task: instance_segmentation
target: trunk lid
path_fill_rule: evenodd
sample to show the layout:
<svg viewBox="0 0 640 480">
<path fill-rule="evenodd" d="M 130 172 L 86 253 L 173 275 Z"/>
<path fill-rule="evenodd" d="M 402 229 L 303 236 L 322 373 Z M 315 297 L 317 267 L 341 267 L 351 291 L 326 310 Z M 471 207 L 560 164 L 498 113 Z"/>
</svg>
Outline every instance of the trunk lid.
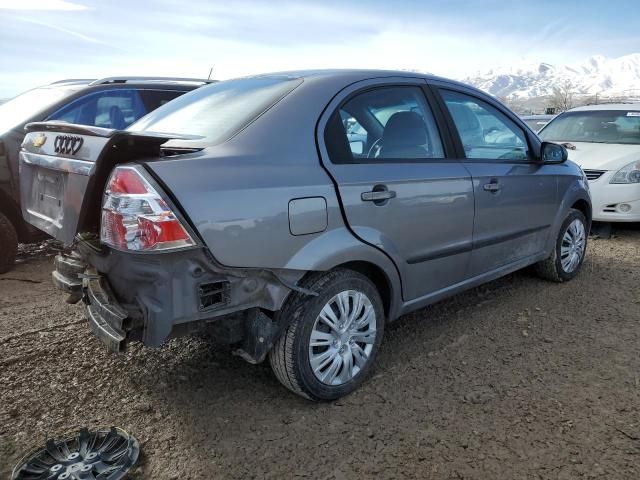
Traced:
<svg viewBox="0 0 640 480">
<path fill-rule="evenodd" d="M 22 214 L 26 221 L 67 245 L 71 245 L 77 233 L 84 232 L 98 233 L 102 194 L 108 175 L 116 164 L 130 162 L 143 157 L 147 159 L 161 156 L 160 146 L 169 140 L 192 140 L 196 138 L 182 135 L 160 134 L 152 132 L 133 132 L 70 124 L 62 122 L 37 122 L 25 126 L 26 134 L 20 155 L 20 185 Z"/>
</svg>

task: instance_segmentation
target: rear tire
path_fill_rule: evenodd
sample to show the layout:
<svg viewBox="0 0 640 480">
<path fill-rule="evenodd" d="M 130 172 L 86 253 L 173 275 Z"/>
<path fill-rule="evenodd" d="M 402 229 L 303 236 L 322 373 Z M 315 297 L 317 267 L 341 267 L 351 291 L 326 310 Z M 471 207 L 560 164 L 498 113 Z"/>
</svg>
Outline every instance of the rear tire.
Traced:
<svg viewBox="0 0 640 480">
<path fill-rule="evenodd" d="M 559 231 L 552 254 L 547 259 L 535 264 L 535 271 L 542 278 L 556 282 L 562 282 L 570 280 L 577 275 L 582 265 L 585 256 L 588 237 L 588 223 L 583 213 L 575 209 L 571 209 L 568 214 Z"/>
<path fill-rule="evenodd" d="M 17 254 L 18 240 L 16 229 L 12 223 L 4 214 L 0 212 L 0 274 L 8 272 L 13 266 Z"/>
<path fill-rule="evenodd" d="M 384 329 L 384 310 L 380 296 L 375 286 L 366 276 L 350 270 L 339 269 L 323 274 L 314 274 L 304 283 L 304 287 L 318 293 L 315 297 L 293 291 L 279 314 L 290 323 L 274 346 L 269 355 L 270 364 L 278 380 L 291 391 L 306 398 L 317 401 L 330 401 L 345 396 L 359 387 L 369 374 L 375 362 Z"/>
</svg>

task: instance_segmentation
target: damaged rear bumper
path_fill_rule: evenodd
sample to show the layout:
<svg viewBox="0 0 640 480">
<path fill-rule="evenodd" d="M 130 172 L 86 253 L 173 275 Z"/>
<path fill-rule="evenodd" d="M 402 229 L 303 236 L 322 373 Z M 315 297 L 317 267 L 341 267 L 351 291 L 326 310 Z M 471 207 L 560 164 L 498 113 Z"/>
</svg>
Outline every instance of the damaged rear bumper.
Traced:
<svg viewBox="0 0 640 480">
<path fill-rule="evenodd" d="M 85 298 L 87 318 L 92 331 L 111 351 L 118 352 L 124 351 L 127 335 L 125 322 L 128 322 L 129 317 L 128 312 L 117 303 L 105 279 L 96 275 L 97 276 L 89 276 L 83 280 L 85 287 L 86 294 Z"/>
<path fill-rule="evenodd" d="M 127 337 L 125 329 L 125 322 L 129 319 L 129 314 L 123 307 L 119 305 L 105 279 L 99 275 L 78 257 L 62 255 L 57 255 L 54 261 L 55 269 L 52 273 L 52 279 L 55 287 L 69 295 L 67 303 L 77 303 L 80 299 L 84 300 L 87 318 L 91 330 L 111 351 L 120 352 L 124 350 Z"/>
<path fill-rule="evenodd" d="M 83 300 L 91 330 L 111 351 L 122 352 L 129 341 L 138 340 L 149 346 L 159 346 L 168 339 L 199 330 L 204 326 L 213 329 L 215 337 L 227 343 L 238 345 L 238 353 L 250 362 L 261 362 L 280 330 L 269 313 L 278 311 L 290 291 L 305 272 L 233 269 L 216 265 L 201 248 L 167 254 L 139 255 L 106 249 L 100 250 L 80 243 L 71 255 L 59 255 L 55 260 L 56 269 L 52 275 L 54 284 L 69 296 L 68 301 L 72 303 Z"/>
<path fill-rule="evenodd" d="M 52 280 L 55 287 L 59 290 L 68 294 L 67 303 L 76 303 L 81 299 L 83 294 L 82 287 L 82 276 L 87 266 L 82 259 L 76 257 L 65 255 L 57 255 L 54 260 L 54 265 L 55 269 L 52 273 Z"/>
</svg>

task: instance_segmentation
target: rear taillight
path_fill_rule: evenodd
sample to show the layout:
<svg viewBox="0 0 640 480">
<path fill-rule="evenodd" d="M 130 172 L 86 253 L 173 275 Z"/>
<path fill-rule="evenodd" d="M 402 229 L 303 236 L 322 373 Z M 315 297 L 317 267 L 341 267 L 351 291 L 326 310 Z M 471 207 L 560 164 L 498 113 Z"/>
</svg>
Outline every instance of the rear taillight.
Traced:
<svg viewBox="0 0 640 480">
<path fill-rule="evenodd" d="M 134 166 L 118 166 L 113 170 L 106 187 L 103 201 L 101 227 L 101 242 L 120 250 L 141 251 L 153 251 L 174 249 L 195 245 L 195 243 L 178 218 L 158 192 Z"/>
</svg>

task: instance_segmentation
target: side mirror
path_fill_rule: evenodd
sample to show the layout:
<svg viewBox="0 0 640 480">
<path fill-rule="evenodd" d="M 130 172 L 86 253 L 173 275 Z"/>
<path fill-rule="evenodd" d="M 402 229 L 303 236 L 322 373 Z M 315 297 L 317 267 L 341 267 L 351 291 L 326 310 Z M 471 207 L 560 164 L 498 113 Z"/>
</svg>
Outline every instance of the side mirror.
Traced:
<svg viewBox="0 0 640 480">
<path fill-rule="evenodd" d="M 540 157 L 542 162 L 552 164 L 559 164 L 565 162 L 568 158 L 568 154 L 567 149 L 563 146 L 559 144 L 548 142 L 543 142 L 541 146 L 541 150 Z"/>
</svg>

